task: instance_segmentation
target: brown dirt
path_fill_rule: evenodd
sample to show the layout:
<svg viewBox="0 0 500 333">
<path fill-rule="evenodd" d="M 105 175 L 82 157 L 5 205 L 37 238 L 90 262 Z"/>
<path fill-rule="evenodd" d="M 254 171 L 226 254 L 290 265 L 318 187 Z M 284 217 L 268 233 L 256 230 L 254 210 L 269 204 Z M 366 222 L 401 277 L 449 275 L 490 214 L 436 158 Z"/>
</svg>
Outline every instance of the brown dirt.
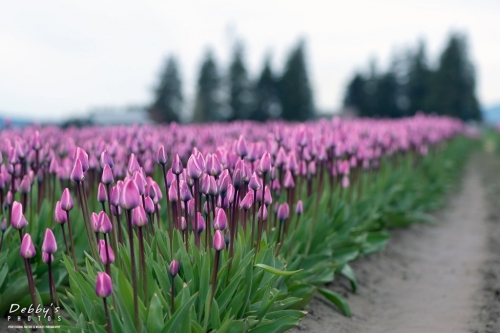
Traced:
<svg viewBox="0 0 500 333">
<path fill-rule="evenodd" d="M 357 274 L 359 286 L 357 295 L 351 293 L 347 281 L 340 278 L 329 287 L 346 296 L 350 304 L 353 316 L 349 318 L 344 317 L 319 297 L 314 299 L 309 306 L 309 313 L 293 332 L 395 332 L 412 333 L 441 332 L 500 332 L 500 212 L 497 207 L 500 200 L 500 178 L 497 173 L 500 168 L 500 157 L 478 153 L 471 158 L 466 168 L 460 190 L 450 200 L 447 208 L 436 214 L 437 224 L 417 224 L 407 229 L 394 231 L 392 237 L 384 251 L 356 261 L 352 266 Z"/>
</svg>

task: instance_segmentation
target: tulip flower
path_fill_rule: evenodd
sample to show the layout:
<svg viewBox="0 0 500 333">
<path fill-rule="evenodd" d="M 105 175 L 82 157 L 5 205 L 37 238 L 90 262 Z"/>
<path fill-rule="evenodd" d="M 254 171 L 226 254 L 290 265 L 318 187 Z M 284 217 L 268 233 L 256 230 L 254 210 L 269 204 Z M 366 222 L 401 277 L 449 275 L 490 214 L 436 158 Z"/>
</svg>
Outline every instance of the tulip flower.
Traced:
<svg viewBox="0 0 500 333">
<path fill-rule="evenodd" d="M 22 204 L 16 201 L 15 200 L 12 204 L 11 219 L 11 226 L 16 229 L 20 231 L 21 234 L 23 228 L 24 228 L 28 225 L 28 221 L 25 218 L 23 214 L 23 208 Z"/>
<path fill-rule="evenodd" d="M 35 285 L 32 271 L 31 266 L 29 259 L 36 255 L 36 251 L 30 235 L 27 232 L 23 237 L 20 249 L 20 254 L 24 259 L 25 267 L 29 286 L 32 300 L 34 306 L 36 307 L 38 303 L 35 290 Z"/>
<path fill-rule="evenodd" d="M 110 319 L 107 305 L 106 298 L 111 295 L 113 291 L 113 287 L 111 277 L 107 273 L 103 272 L 98 272 L 96 279 L 95 291 L 97 296 L 103 299 L 105 314 L 107 322 L 107 327 L 108 333 L 112 333 L 112 328 Z"/>
</svg>

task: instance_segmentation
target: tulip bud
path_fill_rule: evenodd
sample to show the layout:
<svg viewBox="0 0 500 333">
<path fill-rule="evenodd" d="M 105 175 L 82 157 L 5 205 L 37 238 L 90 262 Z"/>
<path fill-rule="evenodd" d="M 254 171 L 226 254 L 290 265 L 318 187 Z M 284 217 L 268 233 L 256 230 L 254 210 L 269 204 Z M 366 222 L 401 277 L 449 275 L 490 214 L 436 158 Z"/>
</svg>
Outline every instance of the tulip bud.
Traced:
<svg viewBox="0 0 500 333">
<path fill-rule="evenodd" d="M 107 201 L 107 195 L 106 190 L 103 183 L 99 183 L 98 187 L 97 196 L 97 201 L 101 203 L 103 203 Z"/>
<path fill-rule="evenodd" d="M 44 252 L 42 252 L 42 261 L 47 264 L 50 262 L 51 264 L 54 260 L 54 256 L 52 254 Z"/>
<path fill-rule="evenodd" d="M 213 242 L 213 246 L 216 251 L 220 251 L 224 249 L 225 248 L 225 244 L 224 237 L 221 232 L 220 230 L 216 230 L 214 234 Z"/>
<path fill-rule="evenodd" d="M 261 173 L 265 174 L 271 171 L 271 157 L 269 153 L 267 151 L 262 157 L 260 163 L 260 167 L 259 169 Z"/>
<path fill-rule="evenodd" d="M 287 203 L 282 203 L 284 204 L 279 205 L 277 215 L 278 220 L 281 222 L 282 222 L 288 218 L 289 216 L 289 207 Z"/>
<path fill-rule="evenodd" d="M 235 189 L 239 189 L 241 186 L 243 181 L 242 180 L 242 173 L 241 169 L 236 169 L 233 174 L 233 185 Z"/>
<path fill-rule="evenodd" d="M 76 155 L 75 159 L 78 160 L 80 160 L 83 172 L 86 172 L 89 168 L 89 159 L 88 155 L 82 148 L 78 147 L 76 150 Z"/>
<path fill-rule="evenodd" d="M 11 222 L 12 227 L 18 230 L 22 230 L 24 228 L 28 225 L 28 223 L 24 216 L 22 211 L 23 209 L 22 204 L 16 201 L 12 203 Z"/>
<path fill-rule="evenodd" d="M 110 167 L 108 168 L 113 168 L 114 164 L 112 159 L 110 155 L 107 150 L 105 150 L 101 153 L 100 158 L 100 164 L 102 169 L 104 169 L 107 164 Z"/>
<path fill-rule="evenodd" d="M 201 213 L 202 212 L 197 212 L 197 217 L 198 229 L 198 233 L 202 233 L 206 228 L 206 224 L 204 219 Z"/>
<path fill-rule="evenodd" d="M 71 172 L 70 179 L 78 183 L 82 182 L 85 179 L 84 174 L 83 168 L 80 159 L 77 159 L 74 164 L 73 168 Z"/>
<path fill-rule="evenodd" d="M 148 222 L 145 210 L 142 206 L 139 206 L 132 210 L 132 219 L 131 221 L 134 226 L 141 227 L 145 226 Z"/>
<path fill-rule="evenodd" d="M 172 184 L 168 190 L 168 197 L 171 202 L 177 202 L 178 200 L 177 183 L 177 182 L 175 179 L 172 183 Z"/>
<path fill-rule="evenodd" d="M 295 211 L 297 215 L 301 215 L 303 212 L 303 204 L 302 200 L 299 200 L 297 203 L 296 207 L 296 211 Z"/>
<path fill-rule="evenodd" d="M 182 163 L 178 154 L 176 154 L 172 162 L 172 173 L 176 175 L 178 175 L 182 173 L 183 171 L 183 167 Z"/>
<path fill-rule="evenodd" d="M 67 222 L 67 215 L 65 211 L 61 209 L 61 202 L 57 200 L 56 205 L 54 211 L 54 218 L 55 222 L 59 224 L 63 224 Z"/>
<path fill-rule="evenodd" d="M 255 172 L 254 172 L 251 177 L 249 182 L 248 187 L 253 190 L 256 191 L 260 189 L 261 189 L 262 185 L 261 184 L 260 179 Z"/>
<path fill-rule="evenodd" d="M 248 154 L 248 150 L 245 139 L 244 138 L 241 134 L 236 145 L 236 152 L 239 156 L 243 158 Z"/>
<path fill-rule="evenodd" d="M 169 266 L 169 275 L 170 273 L 171 277 L 175 277 L 178 273 L 179 271 L 180 265 L 179 261 L 175 260 L 172 260 Z"/>
<path fill-rule="evenodd" d="M 141 204 L 141 200 L 139 190 L 134 180 L 129 179 L 125 181 L 125 182 L 121 191 L 121 198 L 120 203 L 122 208 L 126 210 L 131 210 L 137 207 Z"/>
<path fill-rule="evenodd" d="M 222 230 L 226 229 L 227 225 L 227 217 L 225 212 L 224 209 L 217 209 L 216 212 L 216 214 L 213 225 L 214 229 L 218 230 Z"/>
<path fill-rule="evenodd" d="M 191 155 L 188 161 L 187 166 L 187 173 L 190 178 L 194 179 L 198 179 L 202 176 L 203 172 L 194 155 Z"/>
<path fill-rule="evenodd" d="M 254 191 L 250 189 L 247 193 L 243 199 L 240 203 L 239 208 L 240 206 L 240 209 L 248 210 L 252 207 L 254 200 Z"/>
<path fill-rule="evenodd" d="M 111 214 L 114 216 L 120 216 L 122 212 L 122 210 L 121 206 L 117 206 L 113 205 L 111 207 Z"/>
<path fill-rule="evenodd" d="M 233 185 L 231 184 L 228 185 L 228 190 L 226 196 L 228 199 L 228 203 L 231 204 L 233 203 L 235 194 L 235 189 Z"/>
<path fill-rule="evenodd" d="M 112 224 L 106 212 L 102 211 L 98 214 L 99 221 L 98 223 L 99 227 L 98 231 L 105 234 L 111 232 L 111 231 L 113 228 Z"/>
<path fill-rule="evenodd" d="M 280 147 L 277 154 L 275 164 L 278 168 L 282 168 L 285 164 L 287 161 L 287 156 L 285 151 L 283 147 Z"/>
<path fill-rule="evenodd" d="M 21 193 L 26 194 L 30 192 L 31 188 L 31 181 L 28 175 L 25 175 L 22 180 L 20 184 L 19 189 Z"/>
<path fill-rule="evenodd" d="M 129 158 L 127 169 L 128 173 L 131 174 L 131 175 L 140 170 L 140 167 L 134 153 L 132 153 Z"/>
<path fill-rule="evenodd" d="M 40 131 L 36 130 L 31 141 L 31 147 L 34 151 L 38 151 L 40 150 L 42 146 L 39 132 Z"/>
<path fill-rule="evenodd" d="M 114 182 L 114 178 L 113 173 L 110 166 L 107 164 L 105 164 L 103 169 L 101 178 L 101 182 L 106 185 L 112 184 Z"/>
<path fill-rule="evenodd" d="M 172 169 L 170 168 L 169 168 L 166 175 L 166 184 L 168 188 L 170 188 L 172 183 L 175 179 L 175 175 L 172 173 Z"/>
<path fill-rule="evenodd" d="M 181 180 L 180 185 L 180 199 L 185 202 L 190 200 L 193 198 L 191 192 L 188 187 L 186 182 Z"/>
<path fill-rule="evenodd" d="M 65 188 L 61 197 L 61 209 L 63 209 L 65 211 L 69 211 L 73 209 L 74 207 L 74 203 L 70 192 L 68 188 Z"/>
<path fill-rule="evenodd" d="M 346 175 L 345 174 L 342 178 L 342 187 L 345 188 L 349 187 L 350 183 L 349 181 L 349 177 Z"/>
<path fill-rule="evenodd" d="M 184 231 L 187 229 L 187 224 L 186 220 L 184 216 L 183 215 L 180 219 L 181 230 Z"/>
<path fill-rule="evenodd" d="M 292 174 L 290 170 L 287 170 L 285 174 L 284 180 L 283 183 L 283 187 L 288 189 L 289 188 L 294 188 L 295 186 L 295 182 L 294 182 Z"/>
<path fill-rule="evenodd" d="M 0 226 L 0 230 L 2 233 L 6 231 L 7 227 L 7 220 L 4 218 Z"/>
<path fill-rule="evenodd" d="M 226 169 L 222 174 L 220 179 L 219 177 L 219 182 L 218 186 L 219 192 L 220 194 L 225 196 L 226 192 L 227 192 L 228 186 L 230 182 L 230 176 Z"/>
<path fill-rule="evenodd" d="M 145 206 L 144 208 L 146 213 L 149 214 L 154 214 L 155 212 L 155 205 L 153 201 L 150 197 L 146 197 L 145 200 Z"/>
<path fill-rule="evenodd" d="M 165 165 L 167 162 L 167 157 L 164 146 L 162 145 L 160 145 L 160 146 L 157 153 L 157 162 L 161 165 Z"/>
<path fill-rule="evenodd" d="M 98 213 L 92 212 L 91 217 L 91 225 L 93 232 L 97 233 L 98 231 L 99 233 L 99 227 L 100 221 Z"/>
<path fill-rule="evenodd" d="M 113 263 L 115 260 L 115 256 L 111 246 L 107 245 L 107 248 L 105 242 L 103 239 L 99 240 L 98 249 L 98 250 L 101 262 L 106 265 Z M 109 253 L 109 257 L 108 259 L 108 255 Z"/>
<path fill-rule="evenodd" d="M 258 216 L 259 220 L 263 221 L 267 220 L 268 215 L 268 211 L 266 207 L 266 205 L 261 205 L 261 206 L 258 211 Z M 261 218 L 262 216 L 262 220 Z"/>
<path fill-rule="evenodd" d="M 23 258 L 28 259 L 32 258 L 36 255 L 36 251 L 30 235 L 26 232 L 25 234 L 22 241 L 20 249 L 20 254 Z"/>
<path fill-rule="evenodd" d="M 47 228 L 45 234 L 44 239 L 42 245 L 42 252 L 45 252 L 51 254 L 55 253 L 57 250 L 57 243 L 55 239 L 55 237 L 51 229 Z"/>
<path fill-rule="evenodd" d="M 113 291 L 113 287 L 112 282 L 110 277 L 107 273 L 103 272 L 100 272 L 97 274 L 95 291 L 97 296 L 101 298 L 105 298 L 111 295 Z"/>
<path fill-rule="evenodd" d="M 209 178 L 210 185 L 209 183 L 209 189 L 208 194 L 214 196 L 218 194 L 218 190 L 217 183 L 215 179 L 215 177 L 211 176 Z"/>
</svg>

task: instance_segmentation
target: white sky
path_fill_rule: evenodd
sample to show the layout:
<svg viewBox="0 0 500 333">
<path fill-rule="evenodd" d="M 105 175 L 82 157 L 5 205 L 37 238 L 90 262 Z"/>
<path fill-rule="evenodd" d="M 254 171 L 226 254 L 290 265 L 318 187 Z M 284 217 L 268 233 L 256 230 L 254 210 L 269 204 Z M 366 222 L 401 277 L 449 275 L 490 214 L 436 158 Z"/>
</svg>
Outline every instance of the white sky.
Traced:
<svg viewBox="0 0 500 333">
<path fill-rule="evenodd" d="M 60 119 L 79 114 L 94 106 L 119 106 L 148 103 L 165 57 L 172 52 L 180 61 L 186 98 L 192 98 L 202 56 L 207 47 L 213 47 L 220 66 L 228 67 L 233 37 L 241 37 L 245 43 L 247 64 L 253 77 L 259 73 L 266 54 L 272 52 L 275 69 L 280 70 L 288 52 L 301 36 L 307 39 L 308 65 L 317 106 L 325 111 L 339 109 L 346 83 L 355 69 L 366 68 L 369 58 L 375 56 L 382 67 L 386 67 L 395 50 L 414 45 L 419 37 L 426 38 L 429 58 L 435 59 L 442 49 L 450 31 L 456 29 L 467 32 L 478 76 L 478 96 L 485 107 L 500 101 L 500 0 L 366 0 L 350 1 L 338 0 L 306 1 L 282 0 L 225 1 L 221 0 L 143 1 L 106 0 L 64 1 L 36 1 L 16 0 L 3 2 L 0 12 L 0 113 L 39 119 Z"/>
</svg>

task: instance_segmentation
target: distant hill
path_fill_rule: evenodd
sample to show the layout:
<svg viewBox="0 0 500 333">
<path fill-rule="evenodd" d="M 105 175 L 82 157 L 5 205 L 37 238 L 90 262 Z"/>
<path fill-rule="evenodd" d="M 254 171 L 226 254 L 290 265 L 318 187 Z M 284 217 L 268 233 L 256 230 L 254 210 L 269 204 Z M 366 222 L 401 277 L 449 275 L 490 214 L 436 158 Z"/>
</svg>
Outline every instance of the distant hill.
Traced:
<svg viewBox="0 0 500 333">
<path fill-rule="evenodd" d="M 492 106 L 483 110 L 483 118 L 486 123 L 496 124 L 500 124 L 500 103 L 496 105 Z"/>
</svg>

